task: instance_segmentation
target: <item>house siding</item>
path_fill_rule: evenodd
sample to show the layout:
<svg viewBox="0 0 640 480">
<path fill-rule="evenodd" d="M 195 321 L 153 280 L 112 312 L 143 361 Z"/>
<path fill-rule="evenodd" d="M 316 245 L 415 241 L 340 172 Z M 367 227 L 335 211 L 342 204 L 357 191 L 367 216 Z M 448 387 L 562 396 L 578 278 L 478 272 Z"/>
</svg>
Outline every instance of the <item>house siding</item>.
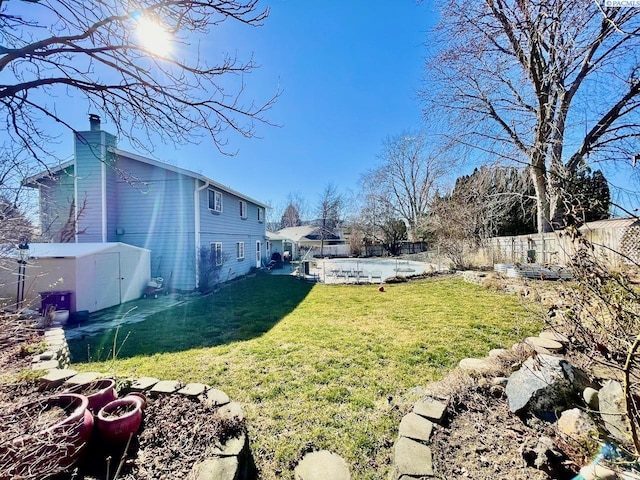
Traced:
<svg viewBox="0 0 640 480">
<path fill-rule="evenodd" d="M 223 194 L 223 213 L 212 212 L 208 207 L 208 190 L 206 189 L 200 192 L 200 214 L 201 218 L 200 233 L 200 241 L 202 246 L 208 248 L 213 241 L 222 243 L 223 261 L 219 281 L 225 281 L 247 273 L 251 268 L 256 266 L 256 242 L 261 241 L 261 253 L 264 258 L 266 245 L 266 233 L 264 221 L 258 223 L 258 205 L 242 198 L 247 204 L 247 218 L 241 218 L 239 203 L 241 198 L 218 188 L 211 187 Z M 236 253 L 236 242 L 244 242 L 244 259 L 238 261 Z"/>
<path fill-rule="evenodd" d="M 72 198 L 76 198 L 76 210 L 83 210 L 77 221 L 75 242 L 122 242 L 150 250 L 151 276 L 164 276 L 167 288 L 188 291 L 197 288 L 197 246 L 209 248 L 212 242 L 222 243 L 224 263 L 219 280 L 225 281 L 244 274 L 257 265 L 255 244 L 260 241 L 262 258 L 267 255 L 264 206 L 249 200 L 220 186 L 215 189 L 223 194 L 223 212 L 215 213 L 208 209 L 208 191 L 206 187 L 198 191 L 198 217 L 196 221 L 194 192 L 208 181 L 189 171 L 162 165 L 158 162 L 115 149 L 116 137 L 100 130 L 77 133 L 75 137 L 75 165 L 57 174 L 57 179 L 46 179 L 41 182 L 49 188 L 41 188 L 41 218 L 52 223 L 52 230 L 59 231 L 66 221 Z M 238 260 L 236 254 L 237 242 L 244 242 L 244 258 Z M 246 203 L 246 219 L 240 216 L 240 199 Z M 262 220 L 258 221 L 258 209 L 262 209 Z M 59 241 L 51 236 L 49 241 Z"/>
<path fill-rule="evenodd" d="M 39 181 L 40 211 L 40 218 L 43 237 L 49 241 L 53 241 L 57 242 L 61 241 L 61 233 L 68 220 L 74 198 L 74 169 L 72 165 L 52 178 L 45 178 Z M 71 214 L 76 215 L 72 211 Z"/>
<path fill-rule="evenodd" d="M 122 242 L 146 248 L 151 250 L 151 276 L 162 276 L 169 283 L 167 287 L 182 290 L 191 290 L 195 288 L 195 248 L 193 179 L 177 173 L 123 157 L 118 157 L 118 169 L 127 173 L 126 178 L 120 176 L 116 178 L 116 205 L 108 204 L 109 215 L 118 219 L 116 223 L 110 221 L 109 240 Z"/>
<path fill-rule="evenodd" d="M 106 202 L 106 192 L 104 188 L 106 184 L 106 173 L 107 147 L 115 147 L 115 137 L 103 131 L 91 131 L 76 133 L 75 152 L 76 196 L 76 207 L 79 214 L 77 222 L 77 242 L 100 242 L 106 240 L 106 213 L 104 209 Z"/>
</svg>

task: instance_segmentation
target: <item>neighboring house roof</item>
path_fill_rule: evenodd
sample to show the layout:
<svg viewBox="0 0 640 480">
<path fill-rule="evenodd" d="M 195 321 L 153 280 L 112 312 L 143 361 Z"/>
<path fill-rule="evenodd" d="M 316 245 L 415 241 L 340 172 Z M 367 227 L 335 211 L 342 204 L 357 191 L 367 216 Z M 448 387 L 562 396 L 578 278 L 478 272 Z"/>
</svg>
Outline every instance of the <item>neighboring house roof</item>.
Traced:
<svg viewBox="0 0 640 480">
<path fill-rule="evenodd" d="M 267 231 L 266 234 L 267 239 L 271 241 L 281 241 L 286 240 L 286 237 L 279 235 L 278 234 L 273 232 Z"/>
<path fill-rule="evenodd" d="M 29 244 L 29 258 L 77 258 L 102 252 L 110 249 L 116 246 L 124 246 L 127 248 L 142 250 L 147 250 L 142 248 L 119 242 L 111 242 L 107 243 L 35 243 Z"/>
<path fill-rule="evenodd" d="M 321 227 L 306 225 L 305 226 L 291 227 L 282 229 L 277 232 L 278 235 L 295 242 L 299 242 L 302 240 L 321 240 L 322 237 L 321 232 Z M 325 236 L 325 240 L 332 240 L 339 239 L 339 237 L 329 232 Z"/>
<path fill-rule="evenodd" d="M 110 147 L 109 151 L 114 153 L 119 156 L 125 157 L 137 161 L 193 178 L 209 184 L 213 187 L 225 191 L 264 208 L 268 208 L 265 204 L 234 190 L 198 173 L 139 155 L 116 148 Z M 70 160 L 28 178 L 23 182 L 24 186 L 38 188 L 37 182 L 42 179 L 59 172 L 75 164 L 75 160 Z"/>
<path fill-rule="evenodd" d="M 607 219 L 590 222 L 586 223 L 580 227 L 580 230 L 592 230 L 604 228 L 623 228 L 635 226 L 640 226 L 640 221 L 636 218 L 613 218 L 611 219 Z"/>
</svg>

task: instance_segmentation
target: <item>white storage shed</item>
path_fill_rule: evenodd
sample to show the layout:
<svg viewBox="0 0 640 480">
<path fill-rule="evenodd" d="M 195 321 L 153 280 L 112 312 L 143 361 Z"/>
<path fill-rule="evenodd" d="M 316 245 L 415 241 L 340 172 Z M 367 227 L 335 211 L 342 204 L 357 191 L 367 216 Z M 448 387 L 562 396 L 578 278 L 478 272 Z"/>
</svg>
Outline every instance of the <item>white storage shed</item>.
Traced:
<svg viewBox="0 0 640 480">
<path fill-rule="evenodd" d="M 40 243 L 30 244 L 24 285 L 25 295 L 24 305 L 34 309 L 40 309 L 41 292 L 70 291 L 70 312 L 86 310 L 93 312 L 139 298 L 150 278 L 150 250 L 118 242 L 113 243 Z M 1 283 L 14 285 L 4 294 L 11 298 L 11 292 L 15 296 L 16 277 L 13 275 L 12 281 Z"/>
</svg>

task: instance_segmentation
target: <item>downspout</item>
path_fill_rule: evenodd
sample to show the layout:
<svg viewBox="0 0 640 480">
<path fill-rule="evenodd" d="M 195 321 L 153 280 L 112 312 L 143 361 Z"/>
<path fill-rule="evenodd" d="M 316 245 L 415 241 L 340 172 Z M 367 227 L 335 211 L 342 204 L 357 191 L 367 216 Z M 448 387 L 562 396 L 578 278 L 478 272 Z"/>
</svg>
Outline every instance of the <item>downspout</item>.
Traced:
<svg viewBox="0 0 640 480">
<path fill-rule="evenodd" d="M 106 166 L 107 156 L 105 132 L 101 132 L 101 208 L 101 242 L 107 242 L 107 188 L 106 180 L 107 171 Z"/>
<path fill-rule="evenodd" d="M 207 180 L 202 186 L 198 186 L 199 179 L 194 179 L 195 184 L 194 197 L 194 227 L 195 243 L 194 241 L 195 249 L 195 287 L 199 288 L 199 251 L 201 246 L 200 243 L 200 208 L 199 193 L 210 186 L 210 184 Z"/>
</svg>

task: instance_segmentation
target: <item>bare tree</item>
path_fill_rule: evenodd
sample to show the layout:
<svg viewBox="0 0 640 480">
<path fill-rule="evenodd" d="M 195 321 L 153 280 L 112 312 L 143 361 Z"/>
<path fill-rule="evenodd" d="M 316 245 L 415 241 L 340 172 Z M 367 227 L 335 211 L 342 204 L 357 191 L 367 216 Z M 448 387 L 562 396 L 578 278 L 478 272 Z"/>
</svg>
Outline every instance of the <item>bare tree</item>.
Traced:
<svg viewBox="0 0 640 480">
<path fill-rule="evenodd" d="M 428 104 L 424 114 L 444 113 L 450 138 L 495 157 L 505 158 L 528 166 L 536 190 L 538 231 L 548 231 L 561 194 L 563 180 L 588 163 L 600 160 L 630 161 L 638 151 L 640 88 L 640 62 L 637 52 L 640 45 L 640 9 L 605 7 L 600 0 L 486 0 L 478 2 L 448 0 L 443 4 L 441 20 L 433 39 L 438 48 L 428 66 L 423 97 Z"/>
<path fill-rule="evenodd" d="M 341 211 L 343 200 L 341 195 L 338 191 L 336 186 L 332 183 L 327 183 L 323 189 L 320 195 L 317 207 L 318 220 L 320 225 L 321 245 L 321 250 L 320 255 L 324 256 L 324 244 L 325 240 L 333 231 L 338 225 L 341 219 Z"/>
<path fill-rule="evenodd" d="M 177 143 L 198 141 L 203 134 L 210 136 L 218 150 L 223 151 L 226 144 L 225 130 L 231 129 L 246 137 L 253 136 L 255 121 L 265 122 L 264 114 L 278 96 L 257 104 L 244 99 L 243 74 L 250 72 L 257 66 L 252 58 L 241 59 L 234 55 L 208 53 L 203 56 L 199 51 L 200 40 L 222 22 L 228 21 L 249 26 L 260 26 L 268 14 L 268 9 L 258 9 L 257 0 L 196 0 L 192 1 L 142 0 L 134 4 L 112 0 L 36 0 L 14 1 L 0 0 L 0 113 L 10 142 L 23 148 L 41 162 L 47 157 L 54 133 L 41 127 L 45 119 L 73 131 L 72 120 L 55 107 L 58 102 L 81 99 L 89 109 L 112 121 L 121 136 L 128 138 L 136 147 L 149 151 L 153 149 L 148 137 L 153 133 Z"/>
<path fill-rule="evenodd" d="M 380 244 L 388 254 L 394 256 L 400 254 L 401 243 L 407 240 L 407 230 L 405 221 L 395 216 L 395 209 L 388 198 L 381 198 L 376 183 L 364 181 L 366 177 L 362 178 L 360 195 L 358 199 L 358 209 L 351 221 L 353 228 L 357 232 L 363 246 L 372 243 Z"/>
<path fill-rule="evenodd" d="M 385 218 L 400 219 L 406 222 L 409 241 L 416 241 L 420 239 L 424 219 L 428 211 L 430 202 L 437 189 L 438 183 L 450 172 L 452 164 L 445 156 L 436 154 L 429 149 L 425 134 L 406 132 L 400 135 L 387 138 L 383 146 L 383 150 L 379 157 L 380 165 L 363 176 L 361 183 L 363 190 L 367 192 L 366 201 L 375 206 L 375 211 L 385 211 Z"/>
<path fill-rule="evenodd" d="M 290 192 L 287 196 L 287 205 L 281 217 L 281 228 L 295 227 L 302 225 L 302 219 L 305 214 L 306 208 L 306 203 L 300 192 Z"/>
</svg>

